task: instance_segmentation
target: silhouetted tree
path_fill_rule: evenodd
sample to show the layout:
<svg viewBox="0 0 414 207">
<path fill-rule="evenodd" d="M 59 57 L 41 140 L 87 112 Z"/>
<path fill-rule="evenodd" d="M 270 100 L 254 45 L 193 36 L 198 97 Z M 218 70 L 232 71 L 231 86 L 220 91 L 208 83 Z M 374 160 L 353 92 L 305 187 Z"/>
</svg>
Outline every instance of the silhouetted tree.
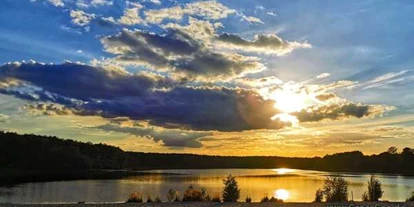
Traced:
<svg viewBox="0 0 414 207">
<path fill-rule="evenodd" d="M 240 195 L 240 190 L 238 186 L 238 184 L 235 178 L 235 177 L 230 174 L 223 180 L 224 187 L 222 193 L 223 201 L 226 202 L 235 202 L 239 199 Z"/>
<path fill-rule="evenodd" d="M 323 191 L 324 194 L 327 202 L 338 202 L 347 201 L 348 199 L 348 186 L 347 181 L 343 178 L 341 174 L 340 174 L 335 173 L 331 174 L 326 177 L 324 186 Z"/>
<path fill-rule="evenodd" d="M 383 193 L 383 191 L 381 187 L 381 184 L 377 178 L 373 175 L 371 175 L 370 179 L 368 182 L 368 191 L 363 193 L 362 198 L 362 200 L 367 201 L 377 201 L 382 197 Z"/>
<path fill-rule="evenodd" d="M 390 154 L 397 154 L 398 148 L 397 148 L 393 146 L 392 146 L 388 148 L 387 152 Z"/>
<path fill-rule="evenodd" d="M 323 189 L 318 189 L 315 194 L 315 202 L 322 202 L 323 198 L 323 194 L 324 194 L 322 190 Z"/>
</svg>

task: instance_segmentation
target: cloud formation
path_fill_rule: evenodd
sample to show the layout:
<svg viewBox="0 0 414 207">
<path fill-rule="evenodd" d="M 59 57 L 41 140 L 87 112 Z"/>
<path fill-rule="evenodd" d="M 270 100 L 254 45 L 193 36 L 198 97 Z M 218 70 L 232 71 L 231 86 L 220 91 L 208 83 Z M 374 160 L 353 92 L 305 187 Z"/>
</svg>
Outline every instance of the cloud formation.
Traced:
<svg viewBox="0 0 414 207">
<path fill-rule="evenodd" d="M 328 105 L 311 107 L 303 110 L 299 112 L 291 113 L 296 116 L 300 122 L 315 122 L 320 121 L 326 119 L 335 120 L 339 120 L 352 117 L 358 118 L 369 117 L 373 117 L 381 115 L 385 112 L 389 111 L 394 109 L 394 107 L 390 107 L 379 105 L 371 105 L 357 104 L 349 102 L 347 103 L 335 103 Z"/>
<path fill-rule="evenodd" d="M 183 73 L 191 77 L 201 76 L 213 78 L 228 78 L 242 75 L 246 73 L 251 73 L 263 70 L 264 66 L 254 58 L 244 56 L 237 54 L 229 54 L 213 51 L 202 43 L 193 38 L 188 34 L 179 30 L 174 29 L 170 29 L 164 34 L 157 34 L 140 31 L 134 31 L 124 30 L 117 35 L 106 37 L 101 40 L 106 50 L 116 56 L 116 60 L 127 63 L 131 63 L 155 68 L 161 70 L 168 70 L 178 73 Z"/>
<path fill-rule="evenodd" d="M 207 19 L 211 19 L 215 20 L 225 18 L 231 14 L 236 13 L 236 10 L 230 9 L 224 5 L 216 1 L 197 1 L 199 2 L 194 2 L 186 4 L 183 6 L 177 6 L 155 10 L 148 10 L 144 12 L 146 17 L 146 21 L 150 23 L 157 24 L 161 23 L 165 19 L 180 20 L 186 15 L 196 16 L 201 17 Z"/>
<path fill-rule="evenodd" d="M 220 35 L 215 39 L 219 41 L 217 42 L 223 45 L 223 47 L 236 49 L 244 51 L 261 53 L 268 54 L 284 55 L 291 52 L 295 49 L 300 48 L 311 48 L 310 44 L 306 42 L 302 43 L 285 41 L 276 35 L 272 34 L 268 35 L 264 35 L 260 34 L 255 36 L 253 41 L 249 41 L 244 39 L 237 35 L 224 33 Z"/>
<path fill-rule="evenodd" d="M 95 127 L 95 128 L 111 132 L 117 132 L 131 134 L 139 137 L 143 137 L 147 138 L 152 139 L 156 142 L 162 142 L 163 146 L 174 147 L 179 147 L 198 148 L 202 147 L 202 143 L 198 140 L 209 135 L 212 133 L 204 132 L 185 131 L 174 129 L 164 129 L 157 127 L 151 127 L 135 125 L 130 127 L 126 126 L 122 126 L 118 124 L 110 123 L 112 124 L 107 124 Z"/>
<path fill-rule="evenodd" d="M 95 14 L 90 14 L 80 10 L 71 10 L 70 12 L 70 16 L 72 19 L 72 23 L 79 26 L 85 26 L 89 24 L 96 16 Z"/>
</svg>

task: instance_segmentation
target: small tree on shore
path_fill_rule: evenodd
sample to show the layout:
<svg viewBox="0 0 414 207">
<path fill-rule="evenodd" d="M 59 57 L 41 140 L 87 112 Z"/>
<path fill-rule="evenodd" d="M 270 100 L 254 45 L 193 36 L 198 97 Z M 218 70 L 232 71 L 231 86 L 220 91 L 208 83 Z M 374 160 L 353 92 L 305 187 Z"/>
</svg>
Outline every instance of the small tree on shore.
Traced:
<svg viewBox="0 0 414 207">
<path fill-rule="evenodd" d="M 178 201 L 179 199 L 179 192 L 176 190 L 170 189 L 167 194 L 167 200 L 170 202 L 174 201 Z"/>
<path fill-rule="evenodd" d="M 239 199 L 240 195 L 240 190 L 238 186 L 238 184 L 235 178 L 235 177 L 230 174 L 224 179 L 223 180 L 224 187 L 222 193 L 223 201 L 226 202 L 235 202 Z"/>
<path fill-rule="evenodd" d="M 347 201 L 348 199 L 348 185 L 347 181 L 343 178 L 341 174 L 333 173 L 326 177 L 324 186 L 323 191 L 324 196 L 325 195 L 327 203 L 328 202 L 338 202 Z"/>
<path fill-rule="evenodd" d="M 315 194 L 315 202 L 322 202 L 323 198 L 323 193 L 325 193 L 321 190 L 323 189 L 318 189 Z"/>
<path fill-rule="evenodd" d="M 365 201 L 377 201 L 382 197 L 383 193 L 383 191 L 381 187 L 381 184 L 377 178 L 373 175 L 371 175 L 370 179 L 368 182 L 368 192 L 364 192 L 364 193 L 362 196 L 362 200 Z"/>
</svg>

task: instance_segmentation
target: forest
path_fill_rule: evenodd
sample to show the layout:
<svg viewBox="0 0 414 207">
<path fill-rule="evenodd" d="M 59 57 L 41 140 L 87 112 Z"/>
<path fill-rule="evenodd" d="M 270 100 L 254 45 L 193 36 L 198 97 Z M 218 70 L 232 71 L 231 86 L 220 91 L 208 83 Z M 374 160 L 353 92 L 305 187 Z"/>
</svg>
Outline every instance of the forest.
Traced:
<svg viewBox="0 0 414 207">
<path fill-rule="evenodd" d="M 407 147 L 399 151 L 394 146 L 382 153 L 371 155 L 365 155 L 359 151 L 345 152 L 319 157 L 303 158 L 271 156 L 214 156 L 206 155 L 130 152 L 124 151 L 119 148 L 103 144 L 85 143 L 67 139 L 60 139 L 56 137 L 34 135 L 30 134 L 22 135 L 16 133 L 0 131 L 0 184 L 8 184 L 31 181 L 98 178 L 116 178 L 133 174 L 133 170 L 156 169 L 195 169 L 218 168 L 288 168 L 343 172 L 386 173 L 408 175 L 414 175 L 414 149 Z"/>
</svg>

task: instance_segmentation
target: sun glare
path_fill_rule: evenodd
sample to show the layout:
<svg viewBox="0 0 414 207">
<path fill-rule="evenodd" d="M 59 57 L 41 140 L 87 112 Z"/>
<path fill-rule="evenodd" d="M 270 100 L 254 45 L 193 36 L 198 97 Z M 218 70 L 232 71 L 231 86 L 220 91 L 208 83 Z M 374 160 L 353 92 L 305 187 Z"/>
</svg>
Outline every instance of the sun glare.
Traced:
<svg viewBox="0 0 414 207">
<path fill-rule="evenodd" d="M 300 92 L 296 92 L 290 87 L 286 87 L 286 86 L 282 88 L 282 89 L 274 91 L 271 95 L 270 93 L 270 98 L 276 101 L 274 107 L 282 111 L 282 112 L 289 113 L 293 112 L 300 111 L 306 107 L 309 103 L 308 96 L 305 94 Z"/>
<path fill-rule="evenodd" d="M 287 190 L 283 189 L 279 189 L 275 191 L 275 195 L 274 195 L 277 199 L 286 200 L 289 198 L 289 192 Z"/>
<path fill-rule="evenodd" d="M 274 120 L 278 119 L 283 122 L 290 123 L 292 123 L 292 126 L 297 126 L 299 123 L 299 121 L 296 116 L 291 115 L 287 113 L 283 113 L 281 114 L 277 114 L 272 117 L 271 116 L 271 120 Z"/>
</svg>

